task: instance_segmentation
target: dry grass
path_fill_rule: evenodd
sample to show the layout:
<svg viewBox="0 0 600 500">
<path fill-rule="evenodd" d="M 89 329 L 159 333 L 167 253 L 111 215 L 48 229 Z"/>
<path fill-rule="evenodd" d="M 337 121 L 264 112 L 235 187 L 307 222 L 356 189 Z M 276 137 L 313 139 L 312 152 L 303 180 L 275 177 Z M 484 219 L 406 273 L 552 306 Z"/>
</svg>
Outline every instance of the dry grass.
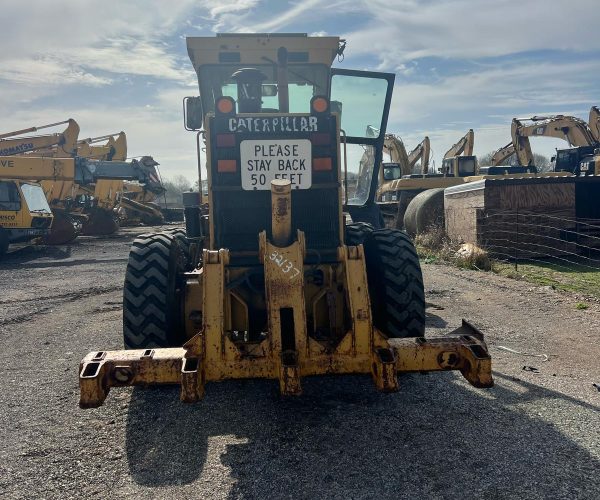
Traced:
<svg viewBox="0 0 600 500">
<path fill-rule="evenodd" d="M 433 228 L 429 232 L 417 235 L 414 241 L 419 257 L 423 263 L 443 263 L 465 269 L 492 271 L 497 274 L 515 279 L 527 281 L 538 285 L 547 286 L 591 297 L 600 298 L 600 270 L 573 263 L 567 265 L 558 263 L 522 262 L 518 263 L 516 271 L 514 264 L 490 259 L 486 251 L 473 245 L 464 245 L 460 242 L 452 242 L 441 228 Z"/>
<path fill-rule="evenodd" d="M 442 228 L 437 227 L 433 227 L 430 231 L 417 235 L 415 239 L 415 245 L 420 258 L 426 263 L 430 263 L 441 262 L 451 264 L 464 269 L 487 270 L 491 270 L 491 262 L 486 251 L 479 248 L 473 245 L 463 245 L 459 242 L 454 242 L 449 239 Z"/>
</svg>

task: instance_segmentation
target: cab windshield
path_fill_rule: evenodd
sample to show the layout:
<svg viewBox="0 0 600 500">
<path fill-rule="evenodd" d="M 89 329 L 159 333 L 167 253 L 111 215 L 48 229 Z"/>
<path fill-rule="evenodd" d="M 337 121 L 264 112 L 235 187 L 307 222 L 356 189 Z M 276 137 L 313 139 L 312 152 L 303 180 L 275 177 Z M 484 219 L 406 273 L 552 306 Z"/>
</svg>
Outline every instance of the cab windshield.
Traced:
<svg viewBox="0 0 600 500">
<path fill-rule="evenodd" d="M 310 99 L 316 95 L 327 95 L 328 89 L 329 67 L 319 64 L 295 64 L 288 66 L 289 113 L 310 113 Z M 219 97 L 228 96 L 238 101 L 238 86 L 233 76 L 238 71 L 244 68 L 238 65 L 207 65 L 201 67 L 199 73 L 200 88 L 204 112 L 214 111 L 214 103 Z M 273 64 L 266 64 L 262 65 L 251 65 L 253 69 L 258 70 L 264 77 L 261 82 L 263 88 L 261 112 L 265 113 L 279 112 L 279 100 L 277 88 L 277 66 Z"/>
<path fill-rule="evenodd" d="M 23 183 L 21 186 L 21 191 L 26 202 L 30 212 L 45 213 L 51 214 L 51 210 L 48 203 L 41 186 L 34 184 Z"/>
<path fill-rule="evenodd" d="M 383 181 L 390 181 L 402 178 L 402 174 L 400 165 L 393 163 L 385 164 L 382 164 L 383 174 Z"/>
</svg>

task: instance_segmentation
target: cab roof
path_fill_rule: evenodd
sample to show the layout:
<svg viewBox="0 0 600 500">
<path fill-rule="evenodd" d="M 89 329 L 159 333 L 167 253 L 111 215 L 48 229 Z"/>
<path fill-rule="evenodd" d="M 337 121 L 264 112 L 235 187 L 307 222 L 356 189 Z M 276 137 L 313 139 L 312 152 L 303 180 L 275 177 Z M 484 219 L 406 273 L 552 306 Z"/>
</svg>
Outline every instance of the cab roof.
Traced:
<svg viewBox="0 0 600 500">
<path fill-rule="evenodd" d="M 219 34 L 215 37 L 190 37 L 186 39 L 189 56 L 196 71 L 203 65 L 216 64 L 264 65 L 277 61 L 277 52 L 280 47 L 285 47 L 288 52 L 288 64 L 323 64 L 330 67 L 335 59 L 340 43 L 339 37 L 311 37 L 304 33 L 244 33 L 242 34 Z"/>
</svg>

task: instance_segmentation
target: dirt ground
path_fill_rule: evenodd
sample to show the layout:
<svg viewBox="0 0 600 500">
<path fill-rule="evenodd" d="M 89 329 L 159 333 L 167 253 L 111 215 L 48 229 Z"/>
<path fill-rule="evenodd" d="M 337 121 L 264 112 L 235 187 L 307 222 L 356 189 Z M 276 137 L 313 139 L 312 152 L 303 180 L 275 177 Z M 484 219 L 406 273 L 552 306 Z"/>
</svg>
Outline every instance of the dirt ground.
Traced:
<svg viewBox="0 0 600 500">
<path fill-rule="evenodd" d="M 600 305 L 591 302 L 586 310 L 577 309 L 579 297 L 486 273 L 424 264 L 428 309 L 428 336 L 443 335 L 467 317 L 485 333 L 492 354 L 496 386 L 489 390 L 474 390 L 456 373 L 402 376 L 400 393 L 385 395 L 376 392 L 368 376 L 305 379 L 303 397 L 287 399 L 278 396 L 276 382 L 244 381 L 208 385 L 205 400 L 192 406 L 178 402 L 178 388 L 112 390 L 104 406 L 94 410 L 78 409 L 78 362 L 90 350 L 122 348 L 121 289 L 130 241 L 145 229 L 126 229 L 112 238 L 84 237 L 71 246 L 18 250 L 0 264 L 0 497 L 7 498 L 486 498 L 491 499 L 600 498 Z M 541 356 L 525 356 L 502 350 L 500 346 Z"/>
</svg>

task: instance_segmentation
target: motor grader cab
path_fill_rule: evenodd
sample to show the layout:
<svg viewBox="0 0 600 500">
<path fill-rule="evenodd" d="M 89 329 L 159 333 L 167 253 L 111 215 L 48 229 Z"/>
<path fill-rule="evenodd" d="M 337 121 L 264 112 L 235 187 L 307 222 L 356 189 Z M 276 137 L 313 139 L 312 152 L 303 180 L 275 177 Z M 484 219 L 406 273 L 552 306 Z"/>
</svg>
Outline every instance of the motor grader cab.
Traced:
<svg viewBox="0 0 600 500">
<path fill-rule="evenodd" d="M 181 385 L 181 400 L 192 403 L 204 396 L 204 384 L 228 379 L 263 378 L 276 380 L 283 395 L 301 394 L 303 376 L 360 373 L 372 375 L 378 390 L 398 390 L 397 372 L 458 369 L 476 387 L 492 386 L 490 357 L 479 333 L 466 323 L 449 337 L 424 339 L 425 308 L 422 278 L 416 251 L 403 231 L 376 228 L 363 221 L 372 216 L 369 200 L 373 200 L 394 79 L 392 74 L 331 69 L 332 63 L 343 47 L 337 37 L 253 34 L 187 39 L 188 52 L 199 79 L 200 99 L 186 101 L 187 129 L 201 130 L 210 201 L 208 218 L 201 215 L 199 193 L 186 193 L 186 235 L 176 231 L 142 235 L 133 242 L 124 285 L 123 319 L 125 351 L 92 351 L 80 364 L 80 407 L 101 406 L 111 387 L 168 383 Z M 367 160 L 371 166 L 369 175 L 358 175 Z M 343 213 L 347 208 L 353 217 L 352 225 Z"/>
</svg>

